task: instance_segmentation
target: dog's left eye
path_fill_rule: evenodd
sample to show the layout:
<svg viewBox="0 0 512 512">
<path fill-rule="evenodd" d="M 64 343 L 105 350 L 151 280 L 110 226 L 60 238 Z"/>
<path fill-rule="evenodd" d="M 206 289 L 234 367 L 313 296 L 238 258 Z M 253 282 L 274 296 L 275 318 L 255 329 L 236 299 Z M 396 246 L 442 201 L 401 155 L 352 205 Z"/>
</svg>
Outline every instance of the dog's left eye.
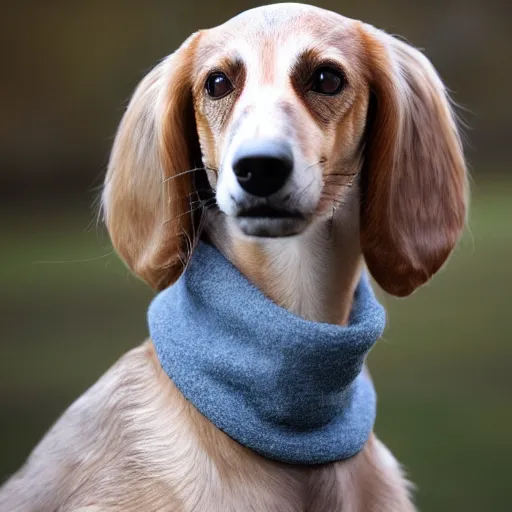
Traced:
<svg viewBox="0 0 512 512">
<path fill-rule="evenodd" d="M 325 95 L 335 95 L 342 91 L 345 84 L 345 76 L 339 71 L 330 67 L 322 67 L 317 69 L 313 75 L 311 81 L 311 91 Z"/>
<path fill-rule="evenodd" d="M 205 86 L 207 92 L 210 97 L 214 99 L 219 99 L 229 94 L 233 89 L 233 85 L 225 74 L 221 72 L 216 72 L 209 75 L 206 81 Z"/>
</svg>

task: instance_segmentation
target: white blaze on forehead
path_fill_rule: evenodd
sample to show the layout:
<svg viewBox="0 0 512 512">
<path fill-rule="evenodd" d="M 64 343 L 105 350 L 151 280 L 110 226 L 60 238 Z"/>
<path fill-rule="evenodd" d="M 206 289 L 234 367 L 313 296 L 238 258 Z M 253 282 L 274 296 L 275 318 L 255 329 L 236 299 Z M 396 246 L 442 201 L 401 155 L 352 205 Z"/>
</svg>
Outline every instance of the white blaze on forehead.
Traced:
<svg viewBox="0 0 512 512">
<path fill-rule="evenodd" d="M 279 4 L 272 4 L 251 9 L 243 12 L 227 21 L 224 25 L 235 25 L 256 24 L 265 27 L 271 27 L 285 25 L 289 24 L 305 13 L 314 13 L 321 16 L 330 15 L 331 17 L 334 13 L 315 6 L 297 3 L 283 3 Z"/>
</svg>

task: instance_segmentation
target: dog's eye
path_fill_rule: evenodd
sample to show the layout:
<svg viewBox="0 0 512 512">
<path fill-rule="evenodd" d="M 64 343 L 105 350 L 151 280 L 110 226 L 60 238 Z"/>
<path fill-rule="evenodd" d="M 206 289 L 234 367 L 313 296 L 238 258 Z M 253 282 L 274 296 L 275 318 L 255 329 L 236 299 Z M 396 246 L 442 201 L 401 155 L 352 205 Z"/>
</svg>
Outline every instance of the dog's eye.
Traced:
<svg viewBox="0 0 512 512">
<path fill-rule="evenodd" d="M 220 72 L 214 72 L 208 76 L 205 86 L 207 92 L 210 97 L 214 99 L 219 99 L 229 94 L 233 89 L 233 87 L 230 81 L 224 73 Z"/>
<path fill-rule="evenodd" d="M 319 94 L 328 95 L 335 95 L 340 92 L 345 84 L 345 77 L 341 72 L 333 68 L 327 67 L 322 67 L 317 69 L 312 77 L 311 86 L 311 91 Z"/>
</svg>

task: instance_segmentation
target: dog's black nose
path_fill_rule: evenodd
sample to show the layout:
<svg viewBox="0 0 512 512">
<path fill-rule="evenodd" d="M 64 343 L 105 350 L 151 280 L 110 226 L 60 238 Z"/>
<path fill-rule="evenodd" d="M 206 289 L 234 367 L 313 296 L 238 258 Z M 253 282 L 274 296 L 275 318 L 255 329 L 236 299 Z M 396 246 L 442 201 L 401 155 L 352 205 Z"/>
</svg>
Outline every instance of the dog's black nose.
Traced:
<svg viewBox="0 0 512 512">
<path fill-rule="evenodd" d="M 232 166 L 240 186 L 248 193 L 259 197 L 266 197 L 276 192 L 282 188 L 290 175 L 293 168 L 293 155 L 290 147 L 285 141 L 263 140 L 255 140 L 242 143 L 234 154 Z"/>
</svg>

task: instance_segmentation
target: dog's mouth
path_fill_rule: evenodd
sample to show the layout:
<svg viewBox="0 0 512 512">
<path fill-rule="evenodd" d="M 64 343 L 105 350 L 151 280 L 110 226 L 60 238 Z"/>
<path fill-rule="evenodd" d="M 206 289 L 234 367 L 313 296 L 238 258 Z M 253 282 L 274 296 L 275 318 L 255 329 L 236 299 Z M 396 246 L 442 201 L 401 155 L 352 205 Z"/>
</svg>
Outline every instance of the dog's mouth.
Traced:
<svg viewBox="0 0 512 512">
<path fill-rule="evenodd" d="M 237 217 L 240 218 L 252 218 L 275 219 L 304 219 L 304 216 L 300 212 L 278 208 L 268 205 L 260 205 L 245 209 L 238 212 Z"/>
<path fill-rule="evenodd" d="M 259 205 L 248 208 L 239 211 L 235 218 L 237 224 L 240 229 L 245 235 L 259 237 L 269 237 L 273 238 L 282 237 L 286 237 L 300 234 L 304 229 L 307 224 L 305 216 L 300 212 L 293 210 L 288 210 L 267 205 Z"/>
</svg>

